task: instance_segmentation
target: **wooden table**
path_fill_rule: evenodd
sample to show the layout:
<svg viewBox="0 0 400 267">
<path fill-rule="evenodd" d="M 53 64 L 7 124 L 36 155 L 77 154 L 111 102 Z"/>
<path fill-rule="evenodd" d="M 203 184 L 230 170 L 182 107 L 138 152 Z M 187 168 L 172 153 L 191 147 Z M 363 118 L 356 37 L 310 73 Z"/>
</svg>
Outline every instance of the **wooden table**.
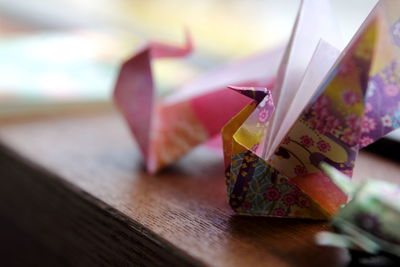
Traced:
<svg viewBox="0 0 400 267">
<path fill-rule="evenodd" d="M 244 217 L 235 215 L 226 204 L 222 157 L 209 152 L 203 147 L 197 149 L 174 166 L 153 177 L 143 171 L 138 151 L 123 121 L 115 111 L 106 109 L 102 112 L 40 116 L 36 118 L 11 120 L 1 120 L 0 128 L 0 222 L 3 222 L 1 239 L 5 245 L 9 262 L 16 263 L 27 257 L 29 263 L 46 263 L 50 265 L 98 266 L 103 265 L 122 266 L 145 265 L 281 266 L 344 266 L 350 261 L 346 250 L 316 246 L 313 240 L 316 232 L 329 229 L 327 222 L 305 220 Z M 396 163 L 365 152 L 360 155 L 355 174 L 356 179 L 365 175 L 390 180 L 399 177 L 400 166 Z M 19 234 L 14 237 L 8 230 L 12 228 Z"/>
</svg>

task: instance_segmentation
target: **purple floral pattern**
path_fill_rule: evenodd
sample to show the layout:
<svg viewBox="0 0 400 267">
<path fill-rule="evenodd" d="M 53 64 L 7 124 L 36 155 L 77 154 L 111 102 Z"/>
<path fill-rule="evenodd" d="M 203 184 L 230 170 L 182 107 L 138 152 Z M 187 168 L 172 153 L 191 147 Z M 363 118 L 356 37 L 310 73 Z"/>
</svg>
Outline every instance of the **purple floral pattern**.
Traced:
<svg viewBox="0 0 400 267">
<path fill-rule="evenodd" d="M 373 38 L 379 38 L 375 31 L 377 23 L 372 20 L 370 24 L 353 44 L 348 52 L 330 74 L 325 83 L 320 89 L 320 93 L 300 116 L 298 121 L 285 138 L 271 160 L 278 169 L 290 177 L 303 174 L 298 166 L 304 166 L 307 173 L 315 172 L 321 161 L 327 162 L 346 173 L 351 174 L 358 150 L 372 143 L 394 129 L 400 127 L 400 66 L 399 59 L 394 59 L 379 71 L 371 74 L 371 66 L 377 57 L 372 57 L 375 43 Z M 340 161 L 334 159 L 336 149 L 337 145 L 346 151 L 347 156 Z M 392 33 L 398 37 L 400 24 L 400 19 L 392 28 Z M 304 152 L 310 155 L 308 159 L 304 158 Z"/>
<path fill-rule="evenodd" d="M 367 106 L 376 108 L 370 108 L 363 110 L 365 111 L 364 118 L 362 122 L 362 133 L 360 139 L 360 148 L 371 143 L 382 136 L 399 127 L 399 122 L 400 88 L 400 66 L 399 61 L 392 61 L 389 65 L 372 77 L 370 78 L 368 90 L 372 90 L 367 94 L 366 105 Z"/>
<path fill-rule="evenodd" d="M 271 113 L 267 109 L 267 103 L 260 102 L 246 122 L 246 131 L 233 134 L 243 139 L 236 146 L 227 170 L 228 192 L 230 204 L 234 210 L 242 214 L 265 215 L 269 216 L 315 218 L 326 216 L 327 208 L 330 204 L 340 206 L 341 199 L 333 193 L 332 198 L 340 202 L 323 203 L 326 207 L 319 207 L 314 200 L 302 191 L 302 186 L 308 190 L 313 190 L 313 186 L 320 186 L 320 177 L 314 175 L 320 172 L 319 168 L 320 162 L 325 162 L 351 177 L 358 151 L 394 129 L 400 127 L 400 49 L 400 20 L 394 22 L 384 17 L 386 24 L 376 17 L 370 16 L 339 61 L 333 68 L 316 93 L 283 139 L 271 158 L 263 159 L 256 151 L 265 144 L 253 142 L 249 145 L 242 145 L 246 140 L 258 138 L 262 128 L 268 123 Z M 388 8 L 382 0 L 378 6 Z M 327 181 L 325 188 L 335 187 Z M 311 181 L 307 186 L 303 181 Z M 382 47 L 388 50 L 382 53 Z M 383 29 L 387 25 L 393 26 Z"/>
<path fill-rule="evenodd" d="M 394 23 L 392 27 L 391 28 L 391 32 L 393 39 L 394 43 L 398 46 L 400 47 L 400 18 L 395 24 Z"/>
<path fill-rule="evenodd" d="M 235 159 L 242 159 L 232 161 L 229 167 L 230 171 L 228 180 L 233 181 L 230 187 L 228 185 L 229 202 L 232 208 L 236 211 L 243 214 L 260 214 L 281 217 L 291 217 L 318 218 L 322 219 L 326 218 L 324 214 L 320 209 L 297 185 L 281 174 L 253 153 L 249 151 L 237 154 L 232 157 Z"/>
</svg>

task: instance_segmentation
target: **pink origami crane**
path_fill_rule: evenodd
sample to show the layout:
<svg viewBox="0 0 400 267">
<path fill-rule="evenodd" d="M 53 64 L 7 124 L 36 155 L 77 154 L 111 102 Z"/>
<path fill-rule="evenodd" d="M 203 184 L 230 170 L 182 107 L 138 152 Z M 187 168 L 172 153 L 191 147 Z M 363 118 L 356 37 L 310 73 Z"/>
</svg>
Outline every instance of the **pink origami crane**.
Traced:
<svg viewBox="0 0 400 267">
<path fill-rule="evenodd" d="M 274 76 L 282 53 L 280 49 L 257 55 L 223 67 L 206 74 L 198 79 L 184 86 L 171 95 L 161 99 L 156 97 L 155 86 L 151 62 L 158 59 L 167 58 L 178 58 L 187 56 L 192 51 L 192 43 L 188 35 L 185 47 L 178 47 L 157 43 L 151 43 L 140 50 L 132 57 L 123 64 L 118 78 L 114 94 L 115 101 L 125 117 L 143 155 L 148 171 L 153 173 L 174 162 L 196 146 L 219 134 L 223 126 L 230 118 L 244 107 L 250 100 L 231 91 L 226 89 L 227 84 L 240 84 L 248 86 L 271 86 L 274 80 Z"/>
</svg>

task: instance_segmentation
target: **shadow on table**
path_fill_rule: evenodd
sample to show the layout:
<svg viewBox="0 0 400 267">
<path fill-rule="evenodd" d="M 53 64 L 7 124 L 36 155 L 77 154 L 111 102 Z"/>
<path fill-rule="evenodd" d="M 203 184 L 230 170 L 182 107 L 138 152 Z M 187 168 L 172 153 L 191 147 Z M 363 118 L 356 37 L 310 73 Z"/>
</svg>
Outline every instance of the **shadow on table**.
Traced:
<svg viewBox="0 0 400 267">
<path fill-rule="evenodd" d="M 229 227 L 233 239 L 237 239 L 247 243 L 249 247 L 258 248 L 262 248 L 270 253 L 278 256 L 282 261 L 295 266 L 309 266 L 310 262 L 314 266 L 346 266 L 350 259 L 347 251 L 343 249 L 318 246 L 314 240 L 315 233 L 325 230 L 329 230 L 328 222 L 312 220 L 290 219 L 259 217 L 243 216 L 235 215 L 230 218 Z M 230 243 L 235 246 L 235 241 Z"/>
<path fill-rule="evenodd" d="M 400 149 L 400 142 L 392 139 L 386 138 L 382 138 L 363 149 L 364 151 L 375 154 L 386 158 L 397 163 L 400 163 L 400 157 L 399 153 Z"/>
</svg>

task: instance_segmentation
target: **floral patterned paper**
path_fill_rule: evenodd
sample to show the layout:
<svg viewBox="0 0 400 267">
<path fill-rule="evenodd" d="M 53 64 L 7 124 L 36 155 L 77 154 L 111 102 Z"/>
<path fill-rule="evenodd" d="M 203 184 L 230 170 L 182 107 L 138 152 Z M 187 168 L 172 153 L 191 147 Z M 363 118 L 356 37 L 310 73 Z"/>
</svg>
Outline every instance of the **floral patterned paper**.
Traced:
<svg viewBox="0 0 400 267">
<path fill-rule="evenodd" d="M 393 0 L 381 0 L 363 24 L 353 39 L 336 62 L 316 93 L 309 102 L 271 157 L 267 158 L 253 147 L 262 146 L 263 136 L 260 136 L 259 123 L 255 123 L 253 117 L 258 116 L 263 123 L 268 123 L 257 106 L 234 134 L 230 129 L 230 124 L 225 126 L 225 135 L 229 135 L 240 149 L 236 149 L 237 154 L 233 153 L 232 160 L 251 152 L 255 154 L 256 166 L 265 166 L 262 170 L 258 167 L 257 171 L 246 170 L 242 175 L 233 172 L 241 168 L 236 160 L 227 165 L 227 174 L 235 177 L 231 182 L 230 189 L 235 188 L 236 191 L 228 191 L 231 206 L 240 213 L 269 216 L 326 218 L 336 213 L 342 204 L 346 203 L 346 196 L 319 170 L 320 162 L 325 162 L 351 177 L 358 151 L 400 126 L 400 46 L 399 42 L 400 20 L 400 2 Z M 278 214 L 272 206 L 286 207 L 289 202 L 279 196 L 287 194 L 285 190 L 280 190 L 275 177 L 284 177 L 286 184 L 308 196 L 313 208 L 308 214 L 304 208 L 297 210 L 296 214 L 286 211 Z M 259 195 L 271 195 L 276 197 L 266 197 L 262 206 L 259 197 L 252 197 L 254 190 Z M 259 177 L 267 177 L 268 182 L 260 183 Z M 277 189 L 275 195 L 271 193 L 271 186 Z M 257 185 L 257 189 L 250 190 L 252 183 Z M 238 202 L 237 197 L 242 198 Z"/>
</svg>

